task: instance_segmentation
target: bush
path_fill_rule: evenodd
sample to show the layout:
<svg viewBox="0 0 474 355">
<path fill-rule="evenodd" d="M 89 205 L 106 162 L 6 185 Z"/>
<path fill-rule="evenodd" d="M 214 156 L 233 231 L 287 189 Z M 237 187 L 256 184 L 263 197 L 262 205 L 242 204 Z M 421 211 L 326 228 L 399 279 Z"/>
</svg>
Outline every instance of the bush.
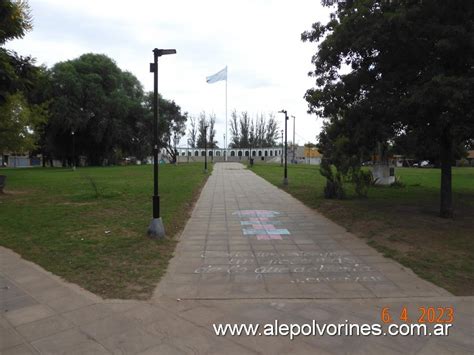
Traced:
<svg viewBox="0 0 474 355">
<path fill-rule="evenodd" d="M 372 173 L 369 171 L 365 171 L 358 169 L 353 171 L 352 176 L 352 181 L 355 185 L 355 190 L 356 194 L 360 197 L 367 197 L 368 191 L 369 186 L 374 186 L 376 181 L 373 177 Z"/>
<path fill-rule="evenodd" d="M 332 198 L 343 199 L 346 197 L 343 184 L 343 178 L 342 174 L 337 170 L 334 174 L 332 167 L 326 159 L 323 159 L 320 166 L 320 174 L 326 178 L 326 185 L 324 189 L 324 197 L 328 199 L 334 199 Z"/>
</svg>

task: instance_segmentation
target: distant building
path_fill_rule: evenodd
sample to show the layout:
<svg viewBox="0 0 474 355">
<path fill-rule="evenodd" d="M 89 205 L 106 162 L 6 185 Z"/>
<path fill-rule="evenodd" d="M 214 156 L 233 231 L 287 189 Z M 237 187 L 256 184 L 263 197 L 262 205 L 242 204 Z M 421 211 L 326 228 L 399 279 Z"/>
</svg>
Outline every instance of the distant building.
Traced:
<svg viewBox="0 0 474 355">
<path fill-rule="evenodd" d="M 321 164 L 322 155 L 316 147 L 309 146 L 305 146 L 304 149 L 304 160 L 306 164 L 318 165 Z"/>
<path fill-rule="evenodd" d="M 5 153 L 0 156 L 0 167 L 12 167 L 10 168 L 24 167 L 41 166 L 42 162 L 40 155 L 36 156 L 22 155 L 11 153 Z"/>
<path fill-rule="evenodd" d="M 474 150 L 469 150 L 466 158 L 461 159 L 456 161 L 456 166 L 470 166 L 474 167 Z"/>
<path fill-rule="evenodd" d="M 208 160 L 213 161 L 225 161 L 225 154 L 227 154 L 227 161 L 246 161 L 251 157 L 256 161 L 279 162 L 283 152 L 281 147 L 272 147 L 261 148 L 228 148 L 227 150 L 222 148 L 207 149 Z M 178 162 L 195 161 L 203 161 L 206 154 L 206 150 L 202 148 L 177 148 L 178 154 Z"/>
</svg>

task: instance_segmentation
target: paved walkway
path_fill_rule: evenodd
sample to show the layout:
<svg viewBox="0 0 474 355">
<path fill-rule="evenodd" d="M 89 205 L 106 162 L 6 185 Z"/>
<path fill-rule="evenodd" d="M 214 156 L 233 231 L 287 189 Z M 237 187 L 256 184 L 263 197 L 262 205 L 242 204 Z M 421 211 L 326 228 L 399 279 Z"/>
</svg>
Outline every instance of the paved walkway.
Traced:
<svg viewBox="0 0 474 355">
<path fill-rule="evenodd" d="M 52 353 L 77 354 L 101 353 L 146 354 L 256 354 L 345 354 L 472 354 L 474 297 L 454 297 L 444 290 L 419 278 L 396 262 L 385 258 L 354 236 L 238 164 L 224 163 L 216 165 L 186 226 L 167 274 L 158 286 L 152 299 L 148 302 L 105 300 L 63 281 L 4 248 L 0 248 L 0 354 Z M 405 305 L 411 318 L 416 319 L 419 315 L 418 307 L 454 307 L 455 319 L 448 337 L 332 336 L 301 336 L 292 341 L 283 336 L 214 336 L 212 323 L 273 323 L 276 319 L 281 323 L 346 323 L 381 323 L 381 309 L 388 306 L 395 319 Z"/>
</svg>

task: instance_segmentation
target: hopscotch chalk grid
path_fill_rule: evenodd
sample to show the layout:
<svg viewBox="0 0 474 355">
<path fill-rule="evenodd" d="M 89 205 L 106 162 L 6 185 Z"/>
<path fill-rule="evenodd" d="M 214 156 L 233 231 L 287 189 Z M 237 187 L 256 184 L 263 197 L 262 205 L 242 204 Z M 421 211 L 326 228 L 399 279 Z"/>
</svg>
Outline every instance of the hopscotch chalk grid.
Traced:
<svg viewBox="0 0 474 355">
<path fill-rule="evenodd" d="M 242 210 L 232 213 L 235 215 L 241 218 L 241 223 L 242 231 L 245 236 L 255 236 L 259 240 L 282 240 L 284 236 L 289 236 L 290 232 L 286 229 L 278 227 L 282 222 L 272 219 L 281 213 L 275 211 L 263 210 Z"/>
</svg>

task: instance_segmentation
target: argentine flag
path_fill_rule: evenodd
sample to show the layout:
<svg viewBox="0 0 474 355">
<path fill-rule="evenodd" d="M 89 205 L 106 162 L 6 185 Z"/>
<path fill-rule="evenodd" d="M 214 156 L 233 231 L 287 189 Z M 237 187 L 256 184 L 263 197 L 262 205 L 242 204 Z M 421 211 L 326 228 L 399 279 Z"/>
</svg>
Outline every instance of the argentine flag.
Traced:
<svg viewBox="0 0 474 355">
<path fill-rule="evenodd" d="M 206 77 L 206 82 L 211 84 L 222 80 L 227 80 L 227 65 L 225 68 L 213 75 Z"/>
</svg>

